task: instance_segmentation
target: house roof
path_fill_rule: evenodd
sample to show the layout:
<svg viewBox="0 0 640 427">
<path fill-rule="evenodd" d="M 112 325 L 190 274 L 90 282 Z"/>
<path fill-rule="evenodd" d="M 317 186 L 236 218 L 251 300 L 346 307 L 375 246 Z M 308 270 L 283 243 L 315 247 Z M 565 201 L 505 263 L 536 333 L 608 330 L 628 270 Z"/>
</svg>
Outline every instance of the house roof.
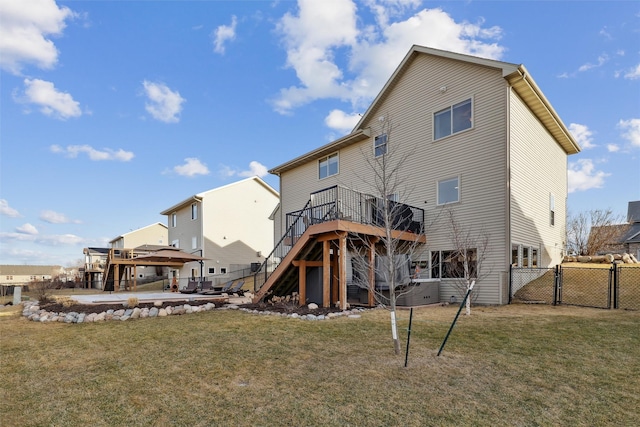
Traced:
<svg viewBox="0 0 640 427">
<path fill-rule="evenodd" d="M 278 175 L 310 160 L 315 160 L 341 148 L 370 137 L 368 130 L 361 127 L 369 118 L 412 62 L 416 56 L 426 54 L 502 70 L 502 75 L 550 133 L 558 142 L 567 154 L 575 154 L 580 152 L 580 147 L 531 76 L 523 64 L 515 64 L 416 45 L 414 45 L 407 54 L 371 104 L 351 133 L 337 140 L 305 154 L 272 169 L 268 172 Z"/>
<path fill-rule="evenodd" d="M 151 227 L 159 225 L 167 229 L 166 225 L 159 222 L 157 222 L 144 227 L 142 227 L 131 231 L 118 236 L 108 242 L 112 243 L 128 235 L 145 229 Z"/>
<path fill-rule="evenodd" d="M 630 223 L 640 223 L 640 201 L 630 201 L 628 205 L 628 209 L 627 220 Z"/>
<path fill-rule="evenodd" d="M 58 265 L 0 265 L 0 275 L 14 275 L 18 276 L 33 275 L 45 275 L 49 276 L 59 272 L 63 268 Z"/>
<path fill-rule="evenodd" d="M 279 197 L 279 193 L 258 176 L 254 176 L 219 187 L 203 192 L 193 195 L 186 199 L 159 213 L 162 215 L 168 215 L 189 205 L 194 202 L 201 202 L 204 196 L 210 193 L 218 191 L 229 187 L 234 186 L 247 181 L 253 180 L 261 185 L 270 192 L 277 197 Z"/>
</svg>

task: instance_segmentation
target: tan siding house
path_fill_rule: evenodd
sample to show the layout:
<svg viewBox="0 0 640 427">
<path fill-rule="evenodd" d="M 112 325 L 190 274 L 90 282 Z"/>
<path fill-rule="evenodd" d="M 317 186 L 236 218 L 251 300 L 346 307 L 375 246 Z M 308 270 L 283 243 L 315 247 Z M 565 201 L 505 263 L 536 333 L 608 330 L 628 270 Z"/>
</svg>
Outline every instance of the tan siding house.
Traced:
<svg viewBox="0 0 640 427">
<path fill-rule="evenodd" d="M 350 134 L 270 170 L 279 177 L 281 198 L 276 235 L 285 235 L 286 214 L 303 208 L 313 192 L 336 185 L 364 193 L 373 193 L 373 170 L 366 158 L 373 158 L 377 136 L 381 134 L 381 122 L 390 124 L 389 150 L 394 149 L 396 156 L 407 156 L 400 171 L 405 189 L 401 202 L 424 209 L 427 243 L 413 259 L 428 265 L 429 276 L 441 278 L 440 299 L 445 300 L 457 295 L 452 282 L 440 268 L 448 251 L 453 249 L 448 219 L 450 212 L 468 230 L 488 236 L 489 245 L 476 289 L 476 302 L 484 304 L 502 304 L 508 301 L 508 273 L 510 264 L 548 266 L 561 262 L 562 256 L 567 188 L 567 156 L 579 152 L 578 145 L 523 66 L 422 47 L 414 46 Z"/>
<path fill-rule="evenodd" d="M 229 278 L 231 274 L 241 269 L 250 269 L 251 265 L 262 263 L 274 246 L 273 219 L 272 215 L 278 203 L 279 193 L 258 177 L 252 177 L 231 184 L 194 195 L 160 213 L 168 216 L 168 243 L 188 253 L 204 257 L 204 262 L 190 262 L 185 264 L 183 268 L 174 272 L 184 287 L 188 278 L 215 280 L 219 282 Z"/>
</svg>

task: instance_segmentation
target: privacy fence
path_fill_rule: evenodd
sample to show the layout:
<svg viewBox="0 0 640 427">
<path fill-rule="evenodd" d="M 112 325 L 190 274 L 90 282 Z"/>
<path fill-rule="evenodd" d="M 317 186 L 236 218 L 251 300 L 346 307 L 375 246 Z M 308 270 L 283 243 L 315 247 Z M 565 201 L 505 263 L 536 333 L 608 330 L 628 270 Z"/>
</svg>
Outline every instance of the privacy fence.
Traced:
<svg viewBox="0 0 640 427">
<path fill-rule="evenodd" d="M 510 302 L 521 302 L 579 306 L 610 309 L 640 310 L 640 267 L 626 264 L 613 264 L 607 268 L 568 266 L 559 265 L 553 268 L 520 268 L 512 267 L 510 271 Z"/>
</svg>

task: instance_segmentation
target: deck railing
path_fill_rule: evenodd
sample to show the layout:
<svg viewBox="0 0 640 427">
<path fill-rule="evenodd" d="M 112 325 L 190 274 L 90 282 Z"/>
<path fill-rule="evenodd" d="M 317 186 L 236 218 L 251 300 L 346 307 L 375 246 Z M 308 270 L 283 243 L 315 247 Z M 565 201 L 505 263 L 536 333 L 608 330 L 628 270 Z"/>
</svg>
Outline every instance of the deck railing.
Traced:
<svg viewBox="0 0 640 427">
<path fill-rule="evenodd" d="M 303 209 L 286 214 L 286 232 L 276 245 L 274 249 L 267 257 L 254 276 L 254 290 L 257 291 L 266 281 L 309 226 L 333 220 L 341 220 L 384 227 L 384 208 L 387 203 L 390 224 L 393 229 L 407 231 L 421 235 L 424 231 L 424 210 L 416 207 L 386 199 L 382 199 L 369 194 L 362 193 L 340 186 L 333 186 L 311 193 L 309 200 Z"/>
</svg>

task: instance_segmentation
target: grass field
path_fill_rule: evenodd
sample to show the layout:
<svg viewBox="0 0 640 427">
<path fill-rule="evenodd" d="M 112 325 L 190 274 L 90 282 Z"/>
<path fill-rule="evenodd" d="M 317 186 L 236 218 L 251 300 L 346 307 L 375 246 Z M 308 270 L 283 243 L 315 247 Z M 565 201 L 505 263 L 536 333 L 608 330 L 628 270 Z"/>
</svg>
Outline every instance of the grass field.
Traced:
<svg viewBox="0 0 640 427">
<path fill-rule="evenodd" d="M 614 311 L 569 307 L 515 305 L 473 308 L 471 316 L 460 319 L 440 358 L 435 355 L 458 308 L 452 306 L 415 309 L 408 368 L 404 368 L 404 356 L 393 355 L 387 311 L 369 310 L 359 319 L 344 318 L 315 322 L 221 310 L 183 316 L 92 324 L 43 324 L 24 320 L 8 307 L 0 315 L 0 377 L 2 381 L 0 423 L 4 426 L 347 426 L 498 426 L 559 426 L 640 426 L 640 312 Z M 400 311 L 399 324 L 405 341 L 409 311 Z"/>
</svg>

